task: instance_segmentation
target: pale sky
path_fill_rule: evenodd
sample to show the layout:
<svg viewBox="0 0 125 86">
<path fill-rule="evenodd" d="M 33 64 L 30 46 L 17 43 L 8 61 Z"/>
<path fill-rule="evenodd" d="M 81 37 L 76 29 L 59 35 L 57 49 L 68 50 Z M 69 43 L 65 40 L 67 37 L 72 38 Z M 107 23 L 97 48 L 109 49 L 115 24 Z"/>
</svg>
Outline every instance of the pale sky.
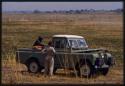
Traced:
<svg viewBox="0 0 125 86">
<path fill-rule="evenodd" d="M 123 2 L 2 2 L 2 11 L 31 11 L 35 10 L 46 11 L 61 10 L 74 10 L 79 9 L 77 10 L 82 9 L 90 9 L 103 10 L 101 9 L 107 10 L 111 10 L 121 8 L 123 8 Z"/>
</svg>

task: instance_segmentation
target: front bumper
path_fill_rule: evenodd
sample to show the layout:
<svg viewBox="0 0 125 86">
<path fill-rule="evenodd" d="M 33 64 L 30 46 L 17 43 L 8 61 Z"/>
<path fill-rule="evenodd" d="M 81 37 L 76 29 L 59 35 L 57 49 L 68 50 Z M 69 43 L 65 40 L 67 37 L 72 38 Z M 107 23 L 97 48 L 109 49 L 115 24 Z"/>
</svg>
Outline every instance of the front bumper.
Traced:
<svg viewBox="0 0 125 86">
<path fill-rule="evenodd" d="M 109 68 L 110 66 L 114 66 L 115 64 L 115 59 L 113 58 L 109 58 L 105 59 L 103 58 L 99 58 L 97 59 L 96 60 L 94 66 L 94 68 L 98 69 L 99 68 Z"/>
<path fill-rule="evenodd" d="M 104 64 L 101 66 L 99 66 L 95 65 L 94 68 L 97 69 L 109 68 L 111 66 Z"/>
</svg>

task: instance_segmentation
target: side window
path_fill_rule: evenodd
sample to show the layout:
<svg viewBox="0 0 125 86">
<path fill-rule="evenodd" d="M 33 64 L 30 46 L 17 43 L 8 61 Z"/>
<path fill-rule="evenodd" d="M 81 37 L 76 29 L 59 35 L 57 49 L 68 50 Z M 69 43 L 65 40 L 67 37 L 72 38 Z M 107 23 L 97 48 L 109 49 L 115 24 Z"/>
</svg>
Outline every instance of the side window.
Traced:
<svg viewBox="0 0 125 86">
<path fill-rule="evenodd" d="M 62 38 L 58 39 L 55 39 L 54 42 L 54 47 L 57 48 L 65 48 L 66 46 L 66 39 Z"/>
<path fill-rule="evenodd" d="M 71 44 L 72 48 L 77 48 L 78 46 L 77 41 L 75 40 L 69 40 L 70 44 Z"/>
<path fill-rule="evenodd" d="M 55 48 L 60 48 L 60 40 L 55 40 L 55 44 L 54 42 Z"/>
</svg>

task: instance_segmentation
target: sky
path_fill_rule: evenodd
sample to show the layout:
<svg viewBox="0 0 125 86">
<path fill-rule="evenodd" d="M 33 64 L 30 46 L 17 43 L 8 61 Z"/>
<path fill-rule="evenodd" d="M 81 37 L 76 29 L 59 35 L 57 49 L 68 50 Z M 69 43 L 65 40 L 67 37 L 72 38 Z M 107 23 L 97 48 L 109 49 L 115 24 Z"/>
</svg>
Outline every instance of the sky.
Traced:
<svg viewBox="0 0 125 86">
<path fill-rule="evenodd" d="M 74 10 L 79 9 L 77 10 L 82 9 L 90 9 L 101 10 L 105 9 L 103 10 L 111 10 L 116 9 L 123 8 L 123 2 L 2 2 L 2 11 L 31 11 L 35 10 L 46 11 L 61 10 Z"/>
</svg>

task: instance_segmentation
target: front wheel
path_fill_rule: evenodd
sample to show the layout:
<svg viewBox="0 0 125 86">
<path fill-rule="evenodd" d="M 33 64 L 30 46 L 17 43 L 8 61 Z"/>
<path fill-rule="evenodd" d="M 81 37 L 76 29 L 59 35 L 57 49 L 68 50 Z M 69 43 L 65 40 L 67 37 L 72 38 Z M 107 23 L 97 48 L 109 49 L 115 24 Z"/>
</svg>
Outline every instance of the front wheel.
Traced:
<svg viewBox="0 0 125 86">
<path fill-rule="evenodd" d="M 108 74 L 109 68 L 105 68 L 101 70 L 101 71 L 104 76 Z"/>
<path fill-rule="evenodd" d="M 88 63 L 85 64 L 85 63 L 81 65 L 78 71 L 78 75 L 81 76 L 88 77 L 88 78 L 92 75 L 93 75 L 94 68 L 92 67 L 93 66 Z"/>
</svg>

